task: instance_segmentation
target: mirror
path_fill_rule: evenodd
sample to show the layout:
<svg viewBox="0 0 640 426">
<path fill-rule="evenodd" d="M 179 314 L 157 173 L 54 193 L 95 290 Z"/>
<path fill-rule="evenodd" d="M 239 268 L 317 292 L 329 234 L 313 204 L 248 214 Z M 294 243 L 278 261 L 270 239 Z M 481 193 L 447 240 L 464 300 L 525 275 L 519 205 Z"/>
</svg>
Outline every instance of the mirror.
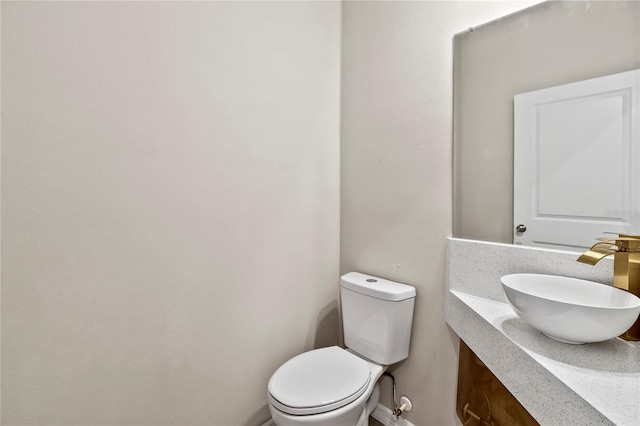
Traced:
<svg viewBox="0 0 640 426">
<path fill-rule="evenodd" d="M 514 95 L 635 70 L 640 68 L 640 1 L 549 1 L 456 35 L 454 43 L 454 237 L 513 244 L 515 224 L 513 220 Z M 600 235 L 587 235 L 590 240 Z"/>
</svg>

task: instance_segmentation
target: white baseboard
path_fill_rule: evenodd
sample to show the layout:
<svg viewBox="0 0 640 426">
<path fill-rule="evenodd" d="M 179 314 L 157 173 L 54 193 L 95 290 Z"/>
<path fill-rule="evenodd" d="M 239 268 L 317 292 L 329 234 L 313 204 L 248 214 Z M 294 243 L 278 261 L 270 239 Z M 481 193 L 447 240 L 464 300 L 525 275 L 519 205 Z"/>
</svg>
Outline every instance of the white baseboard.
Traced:
<svg viewBox="0 0 640 426">
<path fill-rule="evenodd" d="M 397 420 L 393 420 L 392 411 L 386 407 L 380 404 L 378 404 L 374 410 L 370 415 L 381 423 L 386 426 L 415 426 L 410 422 L 400 416 Z M 275 426 L 275 422 L 271 419 L 260 426 Z"/>
<path fill-rule="evenodd" d="M 372 417 L 377 420 L 381 423 L 386 426 L 415 426 L 410 422 L 402 417 L 398 417 L 397 420 L 393 420 L 392 411 L 388 408 L 379 403 L 371 414 L 371 418 Z"/>
</svg>

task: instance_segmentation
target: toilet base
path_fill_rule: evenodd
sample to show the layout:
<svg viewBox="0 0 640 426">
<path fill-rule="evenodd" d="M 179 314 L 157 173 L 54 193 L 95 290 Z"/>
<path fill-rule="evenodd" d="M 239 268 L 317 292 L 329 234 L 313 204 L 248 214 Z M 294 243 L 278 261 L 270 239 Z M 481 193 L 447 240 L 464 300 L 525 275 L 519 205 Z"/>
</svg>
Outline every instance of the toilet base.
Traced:
<svg viewBox="0 0 640 426">
<path fill-rule="evenodd" d="M 369 400 L 367 401 L 365 409 L 366 413 L 367 423 L 365 423 L 365 426 L 368 426 L 368 418 L 373 412 L 376 408 L 378 404 L 380 395 L 380 384 L 376 382 L 376 384 Z"/>
</svg>

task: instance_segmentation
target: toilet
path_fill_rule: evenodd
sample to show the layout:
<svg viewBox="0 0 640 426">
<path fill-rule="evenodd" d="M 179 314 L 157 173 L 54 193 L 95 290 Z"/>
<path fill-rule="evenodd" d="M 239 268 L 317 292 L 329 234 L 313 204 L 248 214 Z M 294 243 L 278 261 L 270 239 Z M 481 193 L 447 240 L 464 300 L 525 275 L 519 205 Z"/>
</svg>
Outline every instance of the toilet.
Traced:
<svg viewBox="0 0 640 426">
<path fill-rule="evenodd" d="M 367 426 L 369 416 L 378 403 L 379 395 L 378 381 L 389 365 L 406 359 L 408 355 L 416 292 L 414 287 L 352 271 L 341 277 L 340 288 L 345 349 L 335 346 L 312 350 L 293 357 L 277 369 L 270 379 L 268 385 L 269 408 L 273 420 L 277 426 L 313 425 L 318 426 Z"/>
</svg>

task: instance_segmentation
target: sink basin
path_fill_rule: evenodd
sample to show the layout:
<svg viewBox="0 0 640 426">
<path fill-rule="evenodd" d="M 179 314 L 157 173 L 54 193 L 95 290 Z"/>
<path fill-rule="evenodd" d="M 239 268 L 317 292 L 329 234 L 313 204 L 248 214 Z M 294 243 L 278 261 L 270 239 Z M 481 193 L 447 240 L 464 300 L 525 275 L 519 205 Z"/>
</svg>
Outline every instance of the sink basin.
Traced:
<svg viewBox="0 0 640 426">
<path fill-rule="evenodd" d="M 501 281 L 506 297 L 518 316 L 550 338 L 566 343 L 579 344 L 603 341 L 620 335 L 632 326 L 640 313 L 640 298 L 626 291 L 607 285 L 579 279 L 551 275 L 533 274 L 512 274 L 501 277 Z"/>
</svg>

